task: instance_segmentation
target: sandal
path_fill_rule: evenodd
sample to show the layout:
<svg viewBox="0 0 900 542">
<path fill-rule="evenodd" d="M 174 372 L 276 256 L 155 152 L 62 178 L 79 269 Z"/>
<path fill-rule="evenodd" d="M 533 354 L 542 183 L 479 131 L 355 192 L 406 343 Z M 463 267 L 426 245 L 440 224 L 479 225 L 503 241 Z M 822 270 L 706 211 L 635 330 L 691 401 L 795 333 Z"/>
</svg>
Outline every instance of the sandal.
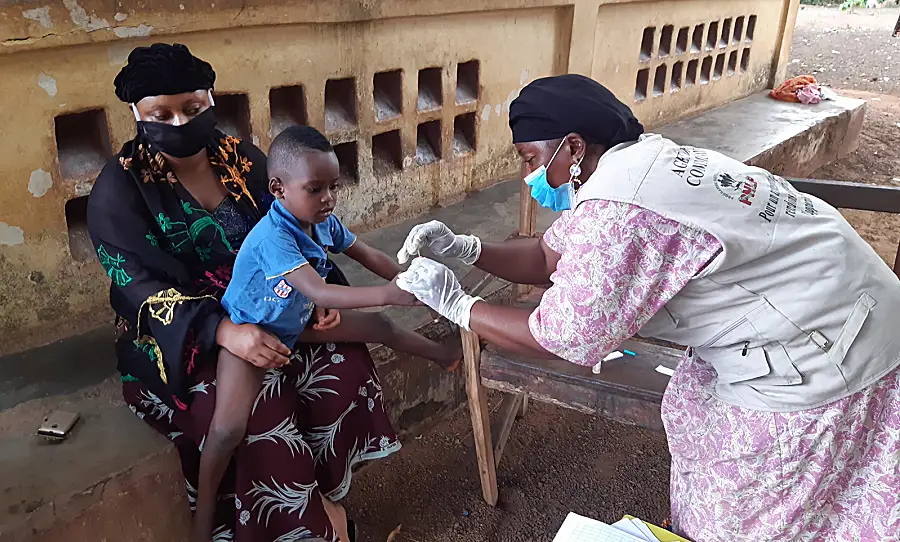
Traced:
<svg viewBox="0 0 900 542">
<path fill-rule="evenodd" d="M 358 542 L 359 536 L 358 529 L 354 521 L 347 519 L 347 529 L 350 540 L 349 542 Z"/>
</svg>

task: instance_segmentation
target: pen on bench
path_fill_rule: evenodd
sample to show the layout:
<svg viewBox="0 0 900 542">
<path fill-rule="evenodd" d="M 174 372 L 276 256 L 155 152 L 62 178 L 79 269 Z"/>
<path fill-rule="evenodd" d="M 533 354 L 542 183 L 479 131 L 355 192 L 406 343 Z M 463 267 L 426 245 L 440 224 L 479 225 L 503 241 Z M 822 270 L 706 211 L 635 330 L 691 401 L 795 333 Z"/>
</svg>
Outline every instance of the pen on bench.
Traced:
<svg viewBox="0 0 900 542">
<path fill-rule="evenodd" d="M 622 352 L 627 355 L 632 356 L 636 356 L 636 353 L 626 349 L 623 349 Z"/>
</svg>

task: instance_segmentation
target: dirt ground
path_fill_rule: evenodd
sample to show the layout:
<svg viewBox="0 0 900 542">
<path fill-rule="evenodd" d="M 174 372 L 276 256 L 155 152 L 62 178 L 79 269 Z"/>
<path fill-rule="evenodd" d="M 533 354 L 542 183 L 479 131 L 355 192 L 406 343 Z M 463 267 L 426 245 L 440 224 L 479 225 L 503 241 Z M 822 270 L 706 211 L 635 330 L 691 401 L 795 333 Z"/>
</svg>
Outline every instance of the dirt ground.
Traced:
<svg viewBox="0 0 900 542">
<path fill-rule="evenodd" d="M 859 151 L 816 172 L 813 177 L 885 185 L 900 186 L 900 38 L 892 38 L 891 33 L 900 11 L 894 9 L 862 10 L 849 14 L 834 9 L 805 6 L 799 11 L 788 75 L 812 74 L 823 84 L 838 90 L 840 94 L 868 101 Z M 845 211 L 848 220 L 885 260 L 892 265 L 900 238 L 900 218 L 882 214 L 856 211 Z"/>
<path fill-rule="evenodd" d="M 665 436 L 533 402 L 527 417 L 516 424 L 498 473 L 501 498 L 500 506 L 494 510 L 482 502 L 468 413 L 465 408 L 419 438 L 411 439 L 400 453 L 366 469 L 356 477 L 346 508 L 359 521 L 365 542 L 385 541 L 393 529 L 403 524 L 394 542 L 550 541 L 570 510 L 609 522 L 629 513 L 657 523 L 668 516 L 669 458 Z M 791 75 L 810 73 L 842 94 L 866 100 L 868 105 L 859 150 L 813 175 L 819 178 L 900 186 L 900 40 L 889 37 L 899 11 L 884 9 L 846 14 L 834 9 L 805 7 L 799 12 L 790 68 Z M 900 220 L 872 213 L 847 212 L 849 220 L 886 260 L 892 263 L 900 235 Z M 492 397 L 494 410 L 500 406 L 497 397 Z"/>
</svg>

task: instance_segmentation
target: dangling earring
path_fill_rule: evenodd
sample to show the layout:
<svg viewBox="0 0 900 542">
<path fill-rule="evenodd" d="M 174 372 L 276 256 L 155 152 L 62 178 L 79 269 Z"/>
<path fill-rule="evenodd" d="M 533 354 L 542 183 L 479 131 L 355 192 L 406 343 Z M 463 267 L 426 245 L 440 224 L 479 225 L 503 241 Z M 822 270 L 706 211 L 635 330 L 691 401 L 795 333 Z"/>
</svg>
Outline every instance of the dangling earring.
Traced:
<svg viewBox="0 0 900 542">
<path fill-rule="evenodd" d="M 579 161 L 572 164 L 569 169 L 570 175 L 570 181 L 573 185 L 576 190 L 581 187 L 583 183 L 580 178 L 579 178 L 582 172 L 580 165 L 582 159 L 577 160 Z"/>
</svg>

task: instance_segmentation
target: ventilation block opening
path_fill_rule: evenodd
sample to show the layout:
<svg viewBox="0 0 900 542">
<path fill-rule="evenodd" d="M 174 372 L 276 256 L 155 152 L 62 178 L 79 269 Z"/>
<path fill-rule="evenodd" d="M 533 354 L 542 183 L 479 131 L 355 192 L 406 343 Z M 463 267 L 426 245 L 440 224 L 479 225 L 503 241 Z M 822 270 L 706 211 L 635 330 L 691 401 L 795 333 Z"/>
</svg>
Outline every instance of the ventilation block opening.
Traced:
<svg viewBox="0 0 900 542">
<path fill-rule="evenodd" d="M 357 123 L 356 87 L 354 78 L 327 80 L 325 88 L 325 125 L 327 133 L 356 128 Z"/>
<path fill-rule="evenodd" d="M 697 53 L 702 50 L 705 26 L 701 24 L 696 26 L 693 31 L 691 43 L 691 53 Z"/>
<path fill-rule="evenodd" d="M 740 42 L 743 37 L 744 24 L 745 18 L 744 16 L 736 17 L 732 43 L 736 43 Z"/>
<path fill-rule="evenodd" d="M 438 67 L 433 67 L 420 70 L 418 77 L 418 87 L 417 110 L 421 112 L 424 111 L 430 111 L 441 108 L 443 104 L 442 95 L 441 73 L 442 69 Z"/>
<path fill-rule="evenodd" d="M 738 58 L 738 52 L 733 50 L 730 54 L 729 59 L 727 73 L 729 76 L 734 75 L 737 68 Z"/>
<path fill-rule="evenodd" d="M 670 92 L 678 92 L 682 87 L 683 77 L 684 63 L 681 61 L 674 63 L 672 74 L 670 88 Z"/>
<path fill-rule="evenodd" d="M 726 18 L 723 23 L 721 38 L 719 42 L 719 48 L 726 48 L 728 45 L 731 37 L 732 25 L 732 18 Z"/>
<path fill-rule="evenodd" d="M 642 39 L 640 53 L 640 61 L 644 62 L 649 61 L 652 55 L 653 42 L 656 29 L 655 27 L 648 27 L 644 29 Z"/>
<path fill-rule="evenodd" d="M 724 72 L 726 55 L 723 52 L 716 57 L 715 67 L 713 75 L 713 79 L 717 80 L 721 78 Z"/>
<path fill-rule="evenodd" d="M 747 48 L 742 51 L 741 62 L 741 68 L 742 72 L 746 72 L 749 68 L 750 52 L 750 48 Z"/>
<path fill-rule="evenodd" d="M 372 145 L 373 167 L 374 173 L 379 176 L 393 173 L 402 169 L 402 163 L 403 159 L 402 154 L 401 135 L 399 129 L 372 136 Z"/>
<path fill-rule="evenodd" d="M 83 196 L 67 201 L 65 205 L 65 214 L 68 233 L 69 247 L 71 256 L 77 261 L 88 261 L 95 258 L 95 251 L 89 235 L 87 224 L 87 216 L 88 196 Z"/>
<path fill-rule="evenodd" d="M 454 129 L 453 150 L 455 154 L 460 155 L 470 154 L 476 150 L 476 120 L 475 113 L 470 113 L 457 116 L 454 120 Z"/>
<path fill-rule="evenodd" d="M 297 85 L 271 89 L 269 94 L 270 110 L 270 130 L 273 137 L 288 127 L 294 125 L 304 125 L 308 124 L 305 94 L 302 86 Z"/>
<path fill-rule="evenodd" d="M 747 25 L 745 41 L 748 43 L 752 42 L 754 38 L 755 30 L 757 19 L 757 15 L 753 15 L 749 17 Z"/>
<path fill-rule="evenodd" d="M 476 59 L 458 65 L 457 72 L 456 103 L 460 105 L 475 102 L 479 96 L 479 63 Z"/>
<path fill-rule="evenodd" d="M 656 68 L 654 80 L 654 96 L 659 96 L 664 94 L 666 88 L 667 64 L 662 64 Z"/>
<path fill-rule="evenodd" d="M 339 163 L 340 169 L 340 178 L 346 184 L 355 184 L 359 182 L 358 167 L 358 150 L 356 141 L 351 141 L 334 146 L 334 151 Z"/>
<path fill-rule="evenodd" d="M 707 57 L 703 59 L 701 67 L 700 80 L 700 84 L 703 85 L 710 83 L 712 68 L 712 57 Z"/>
<path fill-rule="evenodd" d="M 224 133 L 242 139 L 250 139 L 252 135 L 252 131 L 250 117 L 249 100 L 247 94 L 226 94 L 215 96 L 216 112 L 218 122 L 217 127 Z"/>
<path fill-rule="evenodd" d="M 441 158 L 441 122 L 438 120 L 428 122 L 419 124 L 417 128 L 417 136 L 416 159 L 417 163 L 423 165 L 438 162 Z"/>
<path fill-rule="evenodd" d="M 671 25 L 667 25 L 662 28 L 659 49 L 659 57 L 662 58 L 671 54 L 672 43 L 674 32 L 674 27 Z"/>
<path fill-rule="evenodd" d="M 108 157 L 112 155 L 106 116 L 104 110 L 97 109 L 82 112 L 57 116 L 54 120 L 56 142 L 61 175 L 67 179 L 84 179 L 96 176 L 104 166 Z"/>
<path fill-rule="evenodd" d="M 718 21 L 710 23 L 708 30 L 706 45 L 707 50 L 712 50 L 716 47 L 719 37 L 719 26 Z"/>
<path fill-rule="evenodd" d="M 400 117 L 402 113 L 402 74 L 401 70 L 394 70 L 376 73 L 373 79 L 373 95 L 377 121 L 384 121 Z"/>
<path fill-rule="evenodd" d="M 635 101 L 640 102 L 646 99 L 648 95 L 649 77 L 649 69 L 645 68 L 646 69 L 639 70 L 637 74 L 635 90 Z"/>
<path fill-rule="evenodd" d="M 684 27 L 679 30 L 676 42 L 676 49 L 675 54 L 679 55 L 683 54 L 687 52 L 690 29 L 689 27 Z"/>
<path fill-rule="evenodd" d="M 688 63 L 685 81 L 685 88 L 691 87 L 695 85 L 697 81 L 698 65 L 699 63 L 697 59 L 692 59 Z"/>
</svg>

